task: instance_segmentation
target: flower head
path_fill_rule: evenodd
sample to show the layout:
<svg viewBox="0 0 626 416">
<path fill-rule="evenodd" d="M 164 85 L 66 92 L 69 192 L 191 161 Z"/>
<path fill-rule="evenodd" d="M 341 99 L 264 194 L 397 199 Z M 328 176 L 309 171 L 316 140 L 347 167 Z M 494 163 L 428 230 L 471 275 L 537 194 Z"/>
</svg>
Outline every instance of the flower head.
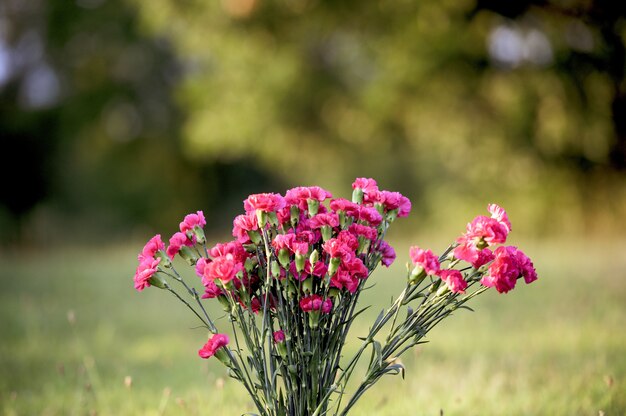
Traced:
<svg viewBox="0 0 626 416">
<path fill-rule="evenodd" d="M 244 202 L 244 207 L 247 213 L 252 212 L 256 210 L 266 212 L 275 212 L 284 208 L 286 204 L 284 198 L 280 194 L 274 193 L 262 193 L 260 194 L 254 194 L 249 196 Z"/>
<path fill-rule="evenodd" d="M 171 237 L 169 241 L 169 245 L 167 249 L 167 255 L 172 259 L 178 254 L 183 246 L 188 246 L 190 247 L 194 245 L 194 241 L 189 239 L 187 235 L 183 232 L 177 232 Z"/>
<path fill-rule="evenodd" d="M 459 270 L 453 269 L 446 269 L 439 272 L 440 279 L 445 282 L 451 292 L 458 293 L 465 293 L 465 289 L 467 288 L 467 282 L 463 278 L 462 274 Z"/>
<path fill-rule="evenodd" d="M 416 266 L 420 266 L 428 275 L 437 275 L 440 270 L 440 265 L 437 257 L 430 249 L 424 250 L 416 246 L 412 246 L 409 253 L 412 261 Z"/>
<path fill-rule="evenodd" d="M 149 282 L 152 277 L 158 270 L 157 268 L 161 260 L 160 258 L 155 259 L 146 257 L 139 263 L 134 276 L 134 286 L 136 290 L 141 291 L 146 288 L 150 286 Z"/>
<path fill-rule="evenodd" d="M 489 267 L 487 275 L 481 279 L 481 284 L 487 287 L 495 287 L 498 292 L 502 293 L 506 293 L 514 288 L 517 280 L 523 273 L 522 266 L 525 266 L 529 277 L 532 278 L 534 272 L 534 278 L 537 278 L 531 263 L 528 269 L 527 257 L 522 253 L 523 257 L 520 256 L 516 247 L 510 246 L 501 246 L 494 251 L 495 259 Z M 521 259 L 524 263 L 520 263 Z"/>
<path fill-rule="evenodd" d="M 213 259 L 206 267 L 204 273 L 204 277 L 210 280 L 220 279 L 224 283 L 228 283 L 236 277 L 237 273 L 244 269 L 241 263 L 236 262 L 232 254 L 227 254 L 224 256 L 220 256 Z"/>
<path fill-rule="evenodd" d="M 185 233 L 191 231 L 196 227 L 202 228 L 206 225 L 206 221 L 204 215 L 202 211 L 198 211 L 194 214 L 189 214 L 185 216 L 183 221 L 179 224 L 180 232 Z"/>
<path fill-rule="evenodd" d="M 157 252 L 165 249 L 165 245 L 161 239 L 161 235 L 157 234 L 148 241 L 143 248 L 141 253 L 139 254 L 138 258 L 140 262 L 146 258 L 154 258 Z"/>
<path fill-rule="evenodd" d="M 206 359 L 214 355 L 217 351 L 219 349 L 228 345 L 229 341 L 229 337 L 225 334 L 218 334 L 213 335 L 198 352 L 199 356 L 204 359 Z"/>
<path fill-rule="evenodd" d="M 281 343 L 285 341 L 285 334 L 283 330 L 278 330 L 273 333 L 273 338 L 275 343 Z"/>
</svg>

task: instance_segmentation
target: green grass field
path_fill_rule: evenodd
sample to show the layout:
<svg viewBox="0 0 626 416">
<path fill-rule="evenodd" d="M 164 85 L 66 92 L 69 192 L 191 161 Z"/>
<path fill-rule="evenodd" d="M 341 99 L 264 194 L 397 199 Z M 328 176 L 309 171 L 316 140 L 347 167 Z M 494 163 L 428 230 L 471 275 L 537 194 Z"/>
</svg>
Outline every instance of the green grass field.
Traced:
<svg viewBox="0 0 626 416">
<path fill-rule="evenodd" d="M 138 294 L 131 286 L 138 244 L 131 247 L 112 247 L 100 249 L 56 249 L 0 255 L 0 411 L 6 415 L 235 415 L 255 410 L 236 381 L 228 379 L 216 360 L 200 360 L 195 353 L 207 338 L 189 313 L 168 294 L 155 288 Z M 354 409 L 353 415 L 518 415 L 625 415 L 626 407 L 626 242 L 573 241 L 527 242 L 520 244 L 534 260 L 541 279 L 529 286 L 523 285 L 506 295 L 489 292 L 472 304 L 477 312 L 461 311 L 437 327 L 428 337 L 431 342 L 403 357 L 408 377 L 389 377 L 370 390 Z M 377 306 L 371 312 L 388 305 L 388 299 L 401 288 L 408 244 L 397 244 L 399 259 L 394 271 L 379 270 L 372 279 L 378 283 L 362 300 Z M 353 331 L 353 341 L 368 323 L 367 317 Z M 217 324 L 226 329 L 223 319 Z"/>
</svg>

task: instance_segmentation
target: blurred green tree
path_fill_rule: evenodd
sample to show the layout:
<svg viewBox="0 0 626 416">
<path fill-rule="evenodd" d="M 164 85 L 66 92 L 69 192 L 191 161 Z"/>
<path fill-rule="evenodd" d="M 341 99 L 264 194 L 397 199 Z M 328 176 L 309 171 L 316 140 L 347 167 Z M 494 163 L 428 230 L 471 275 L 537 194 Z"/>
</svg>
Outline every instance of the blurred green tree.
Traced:
<svg viewBox="0 0 626 416">
<path fill-rule="evenodd" d="M 614 219 L 626 214 L 625 154 L 624 49 L 626 5 L 609 1 L 472 1 L 408 2 L 383 0 L 375 2 L 304 0 L 224 0 L 217 2 L 155 0 L 149 4 L 136 1 L 149 31 L 170 37 L 181 54 L 197 62 L 197 69 L 181 84 L 179 99 L 188 116 L 182 128 L 189 157 L 201 160 L 238 160 L 245 157 L 282 175 L 287 182 L 347 183 L 356 175 L 384 178 L 385 185 L 408 193 L 422 214 L 442 220 L 460 208 L 493 197 L 521 207 L 519 215 L 545 231 L 581 226 L 577 229 L 614 228 Z M 553 214 L 555 206 L 569 207 L 556 219 Z"/>
</svg>

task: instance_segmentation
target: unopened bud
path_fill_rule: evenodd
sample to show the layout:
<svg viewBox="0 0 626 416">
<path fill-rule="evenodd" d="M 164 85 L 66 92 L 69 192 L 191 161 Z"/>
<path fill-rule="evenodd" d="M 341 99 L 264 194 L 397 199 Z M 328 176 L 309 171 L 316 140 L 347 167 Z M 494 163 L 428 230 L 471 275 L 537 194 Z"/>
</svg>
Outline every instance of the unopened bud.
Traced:
<svg viewBox="0 0 626 416">
<path fill-rule="evenodd" d="M 447 283 L 446 285 L 440 286 L 436 293 L 436 296 L 441 296 L 448 292 L 449 290 L 448 285 L 447 287 Z"/>
<path fill-rule="evenodd" d="M 329 225 L 323 225 L 321 228 L 321 234 L 324 242 L 325 242 L 332 238 L 332 227 Z"/>
<path fill-rule="evenodd" d="M 409 276 L 409 283 L 412 285 L 416 285 L 422 282 L 426 276 L 426 272 L 422 266 L 418 265 L 416 265 L 411 272 Z"/>
<path fill-rule="evenodd" d="M 248 230 L 247 233 L 251 241 L 256 245 L 260 244 L 262 240 L 259 232 L 255 230 Z"/>
<path fill-rule="evenodd" d="M 270 268 L 271 266 L 271 273 L 274 278 L 279 278 L 280 274 L 280 265 L 274 260 L 272 260 L 271 263 Z"/>
<path fill-rule="evenodd" d="M 193 229 L 193 233 L 196 237 L 196 239 L 197 243 L 202 244 L 204 244 L 206 241 L 204 230 L 199 226 L 195 225 Z"/>
<path fill-rule="evenodd" d="M 292 205 L 290 208 L 290 220 L 293 227 L 295 227 L 299 220 L 300 211 L 297 205 Z"/>
<path fill-rule="evenodd" d="M 318 311 L 312 311 L 308 313 L 309 317 L 309 326 L 312 328 L 317 328 L 319 324 L 320 312 Z"/>
<path fill-rule="evenodd" d="M 302 283 L 302 289 L 305 293 L 306 292 L 312 293 L 312 287 L 313 283 L 312 278 L 306 278 Z"/>
<path fill-rule="evenodd" d="M 196 264 L 197 258 L 198 260 L 197 255 L 193 252 L 191 248 L 187 246 L 182 246 L 180 249 L 179 254 L 188 264 L 192 266 Z"/>
<path fill-rule="evenodd" d="M 304 268 L 305 262 L 306 259 L 304 255 L 296 253 L 295 258 L 296 269 L 298 273 L 302 272 Z"/>
<path fill-rule="evenodd" d="M 278 259 L 280 263 L 284 268 L 288 267 L 290 262 L 288 249 L 284 248 L 283 248 L 279 250 L 278 255 Z"/>
<path fill-rule="evenodd" d="M 309 198 L 307 200 L 309 215 L 309 217 L 312 217 L 318 213 L 320 202 L 316 199 Z"/>
<path fill-rule="evenodd" d="M 319 259 L 319 253 L 316 249 L 314 250 L 313 250 L 309 258 L 309 262 L 310 262 L 312 269 L 318 261 Z"/>
<path fill-rule="evenodd" d="M 264 228 L 267 223 L 268 219 L 268 217 L 267 212 L 257 209 L 256 212 L 258 224 L 259 228 Z"/>
<path fill-rule="evenodd" d="M 148 281 L 150 285 L 154 286 L 161 289 L 165 289 L 167 286 L 167 282 L 164 278 L 163 274 L 159 272 L 157 272 L 153 275 L 152 275 Z"/>
<path fill-rule="evenodd" d="M 328 274 L 329 276 L 333 276 L 336 272 L 342 260 L 338 257 L 334 257 L 332 258 L 331 258 L 329 263 Z"/>
</svg>

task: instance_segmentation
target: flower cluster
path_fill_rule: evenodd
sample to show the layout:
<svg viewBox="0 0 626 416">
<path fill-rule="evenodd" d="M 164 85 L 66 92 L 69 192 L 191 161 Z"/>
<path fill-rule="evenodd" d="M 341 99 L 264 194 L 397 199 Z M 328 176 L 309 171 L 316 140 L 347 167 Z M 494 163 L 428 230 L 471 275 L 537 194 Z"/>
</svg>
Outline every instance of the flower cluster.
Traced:
<svg viewBox="0 0 626 416">
<path fill-rule="evenodd" d="M 518 279 L 523 277 L 527 285 L 538 278 L 532 262 L 522 251 L 512 246 L 500 246 L 493 251 L 489 248 L 499 244 L 504 244 L 511 229 L 511 224 L 505 210 L 496 204 L 489 204 L 488 207 L 491 217 L 481 215 L 476 217 L 467 225 L 466 232 L 456 240 L 457 244 L 454 248 L 453 257 L 456 261 L 451 262 L 448 269 L 441 269 L 439 258 L 429 250 L 424 250 L 416 246 L 410 247 L 410 257 L 415 266 L 409 279 L 414 283 L 418 282 L 427 275 L 440 277 L 446 284 L 449 290 L 456 293 L 465 293 L 468 283 L 460 271 L 453 268 L 459 260 L 469 262 L 474 270 L 490 263 L 487 274 L 479 282 L 486 287 L 495 287 L 498 292 L 505 293 L 514 288 Z M 476 273 L 468 273 L 467 276 L 476 276 Z"/>
<path fill-rule="evenodd" d="M 372 346 L 372 357 L 366 378 L 340 414 L 345 415 L 362 393 L 385 374 L 398 374 L 402 365 L 396 363 L 397 356 L 419 342 L 430 329 L 457 308 L 492 286 L 500 293 L 511 291 L 521 277 L 528 284 L 538 278 L 531 260 L 518 248 L 504 245 L 512 228 L 506 211 L 496 204 L 487 205 L 490 216 L 480 215 L 467 224 L 466 230 L 440 257 L 428 250 L 412 245 L 405 289 L 391 306 L 375 320 L 354 359 L 341 365 L 342 352 L 352 321 L 358 314 L 356 304 L 368 278 L 379 264 L 389 268 L 396 258 L 395 250 L 384 240 L 388 227 L 398 218 L 406 217 L 411 212 L 411 201 L 400 193 L 380 190 L 373 179 L 357 178 L 352 185 L 352 199 L 334 198 L 329 191 L 316 186 L 292 188 L 284 194 L 266 193 L 251 195 L 243 202 L 244 211 L 233 220 L 232 240 L 208 246 L 203 229 L 207 222 L 202 211 L 187 215 L 166 246 L 159 235 L 154 236 L 140 252 L 134 280 L 135 288 L 140 291 L 152 285 L 170 291 L 189 307 L 212 334 L 198 353 L 201 358 L 216 357 L 229 368 L 230 374 L 245 385 L 261 415 L 293 414 L 314 415 L 327 413 L 335 389 L 344 391 L 356 363 L 367 346 Z M 203 305 L 203 299 L 217 300 L 233 324 L 239 325 L 242 343 L 235 332 L 235 345 L 231 350 L 228 336 L 219 332 Z M 192 266 L 203 291 L 198 293 L 176 270 L 173 262 L 177 256 Z M 195 300 L 195 307 L 183 299 L 169 283 L 170 279 L 180 283 Z M 384 344 L 374 339 L 385 325 L 391 326 Z M 337 400 L 337 412 L 344 393 Z M 400 308 L 406 308 L 406 313 L 399 314 Z"/>
</svg>

